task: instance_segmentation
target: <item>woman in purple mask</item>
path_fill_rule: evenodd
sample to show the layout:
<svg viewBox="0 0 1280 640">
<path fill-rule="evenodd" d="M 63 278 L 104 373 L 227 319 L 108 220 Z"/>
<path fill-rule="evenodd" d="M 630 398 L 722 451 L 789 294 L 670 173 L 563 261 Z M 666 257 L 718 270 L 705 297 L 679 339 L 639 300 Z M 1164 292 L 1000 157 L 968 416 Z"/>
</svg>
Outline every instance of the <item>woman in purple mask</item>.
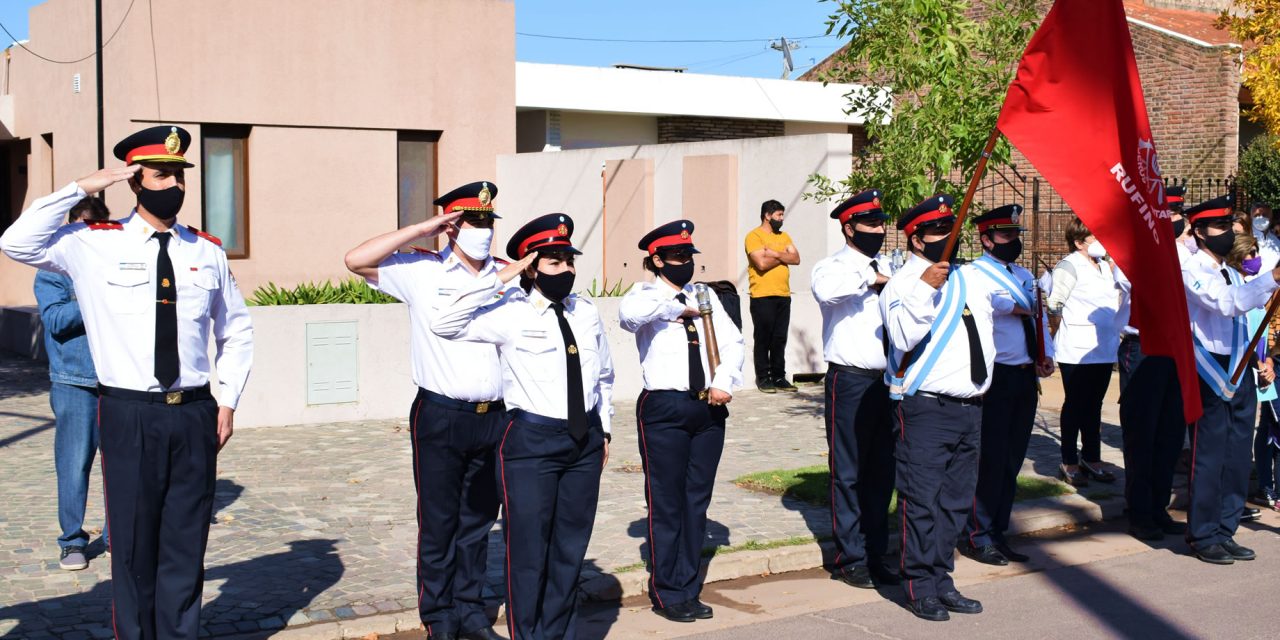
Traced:
<svg viewBox="0 0 1280 640">
<path fill-rule="evenodd" d="M 1255 370 L 1260 418 L 1254 443 L 1254 456 L 1258 489 L 1252 500 L 1257 504 L 1276 509 L 1277 474 L 1280 470 L 1280 422 L 1277 418 L 1277 390 L 1273 383 L 1275 378 L 1275 362 L 1267 353 L 1268 337 L 1265 333 L 1257 348 L 1259 367 Z M 1251 235 L 1237 235 L 1233 247 L 1226 260 L 1228 265 L 1238 270 L 1249 281 L 1261 270 L 1262 261 L 1257 240 Z M 1250 336 L 1255 332 L 1265 313 L 1264 309 L 1254 309 L 1247 313 Z"/>
</svg>

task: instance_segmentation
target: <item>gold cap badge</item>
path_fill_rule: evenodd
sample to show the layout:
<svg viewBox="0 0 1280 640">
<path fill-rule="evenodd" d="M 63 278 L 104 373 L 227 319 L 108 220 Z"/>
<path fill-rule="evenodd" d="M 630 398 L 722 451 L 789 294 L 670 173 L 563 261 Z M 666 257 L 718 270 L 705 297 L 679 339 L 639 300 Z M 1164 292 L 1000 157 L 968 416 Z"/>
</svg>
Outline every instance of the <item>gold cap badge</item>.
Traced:
<svg viewBox="0 0 1280 640">
<path fill-rule="evenodd" d="M 561 236 L 567 236 L 569 232 L 566 224 L 560 224 L 557 228 L 557 234 Z"/>
<path fill-rule="evenodd" d="M 176 127 L 171 127 L 171 131 L 164 141 L 166 152 L 171 155 L 177 154 L 181 147 L 181 141 Z"/>
<path fill-rule="evenodd" d="M 478 200 L 482 206 L 487 206 L 491 201 L 492 195 L 486 183 L 482 183 L 482 188 L 478 195 Z"/>
</svg>

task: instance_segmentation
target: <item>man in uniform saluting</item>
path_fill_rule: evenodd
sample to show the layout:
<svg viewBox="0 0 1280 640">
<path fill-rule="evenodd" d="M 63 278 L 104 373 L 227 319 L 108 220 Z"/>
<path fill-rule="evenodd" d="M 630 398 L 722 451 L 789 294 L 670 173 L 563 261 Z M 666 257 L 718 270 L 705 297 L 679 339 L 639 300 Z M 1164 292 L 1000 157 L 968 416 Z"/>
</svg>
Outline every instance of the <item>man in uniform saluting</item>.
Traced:
<svg viewBox="0 0 1280 640">
<path fill-rule="evenodd" d="M 896 436 L 897 483 L 902 536 L 901 570 L 912 613 L 931 622 L 950 619 L 948 612 L 981 613 L 981 604 L 958 593 L 949 574 L 954 568 L 954 548 L 972 504 L 976 484 L 982 417 L 982 395 L 988 390 L 994 358 L 992 304 L 987 290 L 966 284 L 973 276 L 961 270 L 949 273 L 952 256 L 942 255 L 955 222 L 951 196 L 930 196 L 903 215 L 897 224 L 909 242 L 912 256 L 887 282 L 880 301 L 891 345 L 888 374 Z M 907 366 L 899 377 L 903 361 Z"/>
<path fill-rule="evenodd" d="M 503 424 L 502 382 L 497 350 L 491 345 L 442 339 L 430 331 L 430 320 L 457 293 L 508 264 L 490 255 L 496 213 L 493 202 L 498 190 L 492 182 L 476 182 L 457 188 L 433 201 L 443 212 L 422 222 L 372 238 L 347 253 L 346 266 L 370 284 L 409 304 L 411 327 L 411 357 L 413 376 L 419 390 L 409 411 L 418 523 L 417 586 L 419 613 L 431 639 L 463 638 L 489 640 L 496 638 L 484 608 L 488 537 L 498 514 L 494 452 Z M 445 233 L 449 244 L 439 253 L 423 250 L 410 254 L 397 252 L 402 246 Z"/>
<path fill-rule="evenodd" d="M 878 253 L 885 239 L 886 215 L 880 207 L 880 190 L 872 189 L 856 195 L 837 206 L 829 215 L 839 221 L 846 245 L 814 266 L 811 289 L 822 313 L 824 357 L 829 365 L 825 381 L 826 418 L 833 535 L 837 550 L 832 569 L 837 578 L 852 586 L 871 589 L 879 584 L 898 584 L 897 576 L 882 565 L 888 538 L 888 509 L 894 487 L 894 447 L 888 390 L 883 379 L 887 363 L 887 343 L 880 304 L 880 291 L 888 281 L 889 263 Z"/>
<path fill-rule="evenodd" d="M 246 383 L 252 360 L 252 325 L 218 239 L 175 222 L 185 196 L 184 168 L 193 166 L 183 158 L 191 136 L 179 127 L 157 126 L 133 134 L 115 146 L 114 154 L 128 166 L 100 170 L 36 201 L 0 238 L 0 248 L 14 260 L 72 277 L 100 384 L 99 429 L 112 556 L 113 628 L 121 640 L 198 638 L 204 557 L 211 518 L 218 451 L 232 435 L 234 411 Z M 134 212 L 119 222 L 61 225 L 68 210 L 83 198 L 127 179 L 138 200 Z M 216 401 L 208 382 L 211 370 L 207 355 L 210 332 L 216 342 L 219 389 Z"/>
<path fill-rule="evenodd" d="M 580 253 L 571 243 L 573 221 L 565 214 L 553 213 L 532 220 L 516 232 L 507 245 L 507 253 L 516 262 L 494 274 L 484 276 L 460 293 L 431 320 L 431 330 L 441 337 L 497 345 L 503 368 L 503 396 L 508 409 L 498 450 L 498 479 L 504 514 L 503 534 L 507 545 L 507 618 L 512 640 L 574 639 L 578 582 L 594 522 L 602 469 L 608 457 L 613 373 L 610 352 L 598 311 L 588 300 L 571 294 L 575 277 L 574 256 Z M 521 286 L 503 291 L 505 284 L 519 275 Z"/>
<path fill-rule="evenodd" d="M 622 328 L 635 334 L 645 386 L 636 404 L 640 451 L 644 465 L 649 524 L 649 594 L 655 613 L 678 623 L 713 617 L 712 609 L 700 601 L 702 548 L 705 538 L 706 518 L 725 437 L 725 424 L 733 390 L 741 386 L 745 349 L 742 335 L 711 292 L 712 320 L 718 346 L 719 365 L 712 377 L 707 363 L 708 337 L 699 332 L 696 293 L 689 283 L 694 273 L 693 222 L 678 219 L 652 230 L 639 241 L 639 248 L 647 254 L 643 266 L 655 275 L 655 281 L 636 284 L 620 303 L 619 320 Z"/>
</svg>

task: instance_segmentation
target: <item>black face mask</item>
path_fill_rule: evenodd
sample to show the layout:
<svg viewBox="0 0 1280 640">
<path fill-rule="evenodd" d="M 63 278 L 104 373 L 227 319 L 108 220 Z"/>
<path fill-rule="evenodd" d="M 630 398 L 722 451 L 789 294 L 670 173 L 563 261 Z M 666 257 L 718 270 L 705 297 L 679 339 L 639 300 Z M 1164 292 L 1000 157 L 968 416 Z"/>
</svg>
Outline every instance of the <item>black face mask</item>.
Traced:
<svg viewBox="0 0 1280 640">
<path fill-rule="evenodd" d="M 683 288 L 693 277 L 695 270 L 695 266 L 693 260 L 689 260 L 682 264 L 673 264 L 666 261 L 659 269 L 660 274 L 678 288 Z"/>
<path fill-rule="evenodd" d="M 950 263 L 954 260 L 959 248 L 959 243 L 954 247 L 949 258 L 944 258 L 943 253 L 949 238 L 944 238 L 931 242 L 923 242 L 924 246 L 922 253 L 923 257 L 932 262 L 938 262 L 945 261 Z"/>
<path fill-rule="evenodd" d="M 1203 241 L 1205 248 L 1220 258 L 1227 256 L 1230 252 L 1233 246 L 1235 238 L 1235 234 L 1234 229 L 1230 229 L 1225 232 L 1216 236 L 1206 236 Z"/>
<path fill-rule="evenodd" d="M 571 271 L 565 271 L 553 275 L 538 271 L 534 283 L 545 297 L 553 302 L 562 302 L 571 292 L 576 274 Z"/>
<path fill-rule="evenodd" d="M 850 241 L 854 248 L 869 257 L 873 257 L 877 255 L 883 245 L 886 235 L 885 233 L 876 233 L 860 231 L 855 229 Z"/>
<path fill-rule="evenodd" d="M 995 243 L 989 251 L 991 255 L 1001 261 L 1008 263 L 1012 263 L 1016 261 L 1022 252 L 1023 245 L 1020 238 L 1016 238 L 1007 243 L 1001 244 Z"/>
<path fill-rule="evenodd" d="M 1172 223 L 1173 233 L 1175 239 L 1181 237 L 1185 230 L 1186 224 L 1185 219 L 1180 219 L 1177 221 Z"/>
<path fill-rule="evenodd" d="M 782 227 L 784 221 L 772 219 L 767 219 L 768 222 L 771 228 L 774 233 L 778 233 Z"/>
<path fill-rule="evenodd" d="M 177 215 L 183 204 L 185 193 L 180 187 L 174 186 L 161 190 L 154 190 L 142 187 L 137 196 L 138 205 L 159 219 L 172 219 Z"/>
</svg>

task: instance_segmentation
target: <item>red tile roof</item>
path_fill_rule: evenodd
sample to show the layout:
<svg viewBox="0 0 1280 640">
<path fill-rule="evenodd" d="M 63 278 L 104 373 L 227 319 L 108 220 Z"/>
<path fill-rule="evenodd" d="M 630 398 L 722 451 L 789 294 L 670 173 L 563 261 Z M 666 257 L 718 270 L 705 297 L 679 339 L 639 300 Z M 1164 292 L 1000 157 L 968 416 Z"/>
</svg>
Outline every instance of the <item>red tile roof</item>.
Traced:
<svg viewBox="0 0 1280 640">
<path fill-rule="evenodd" d="M 1216 29 L 1213 25 L 1217 17 L 1217 13 L 1161 8 L 1147 6 L 1143 0 L 1125 0 L 1124 5 L 1129 18 L 1174 32 L 1213 45 L 1239 44 L 1228 31 Z"/>
</svg>

